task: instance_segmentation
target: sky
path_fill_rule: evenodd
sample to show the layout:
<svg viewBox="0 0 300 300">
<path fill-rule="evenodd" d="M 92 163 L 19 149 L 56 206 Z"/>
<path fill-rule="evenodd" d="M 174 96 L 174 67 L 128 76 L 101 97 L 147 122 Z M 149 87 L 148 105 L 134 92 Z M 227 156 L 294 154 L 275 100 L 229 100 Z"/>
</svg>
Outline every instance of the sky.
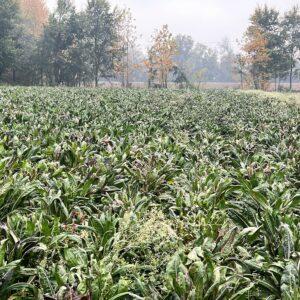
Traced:
<svg viewBox="0 0 300 300">
<path fill-rule="evenodd" d="M 283 12 L 291 8 L 293 5 L 300 4 L 300 0 L 109 0 L 112 6 L 126 7 L 131 9 L 134 18 L 136 22 L 137 29 L 139 36 L 140 46 L 145 49 L 149 44 L 154 30 L 160 28 L 163 24 L 168 24 L 173 34 L 184 34 L 191 35 L 195 41 L 204 44 L 213 48 L 218 46 L 222 39 L 227 38 L 231 41 L 234 47 L 238 47 L 237 41 L 241 39 L 249 23 L 249 17 L 257 5 L 267 4 L 269 6 L 274 7 Z M 79 9 L 84 7 L 86 0 L 73 0 L 76 5 Z M 55 7 L 56 0 L 45 0 L 51 10 Z"/>
</svg>

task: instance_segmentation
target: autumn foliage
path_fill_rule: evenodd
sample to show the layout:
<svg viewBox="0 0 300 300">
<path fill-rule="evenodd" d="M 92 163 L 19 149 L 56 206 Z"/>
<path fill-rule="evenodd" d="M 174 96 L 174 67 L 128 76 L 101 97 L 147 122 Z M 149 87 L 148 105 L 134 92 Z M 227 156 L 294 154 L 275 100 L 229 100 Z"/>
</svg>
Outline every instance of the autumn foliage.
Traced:
<svg viewBox="0 0 300 300">
<path fill-rule="evenodd" d="M 267 46 L 268 42 L 264 35 L 259 29 L 255 27 L 251 27 L 248 31 L 246 37 L 246 41 L 242 49 L 246 52 L 245 60 L 250 66 L 250 73 L 252 77 L 254 84 L 256 88 L 266 89 L 269 81 L 268 74 L 267 65 L 270 59 L 268 52 Z"/>
<path fill-rule="evenodd" d="M 152 47 L 148 50 L 148 60 L 146 61 L 146 65 L 148 69 L 150 86 L 153 81 L 157 80 L 158 84 L 162 87 L 167 88 L 168 77 L 169 73 L 173 67 L 174 63 L 173 59 L 176 52 L 176 42 L 172 34 L 169 30 L 168 25 L 164 25 L 153 37 L 153 43 Z"/>
<path fill-rule="evenodd" d="M 45 0 L 19 0 L 20 2 L 20 7 L 22 14 L 28 25 L 28 27 L 29 33 L 35 36 L 40 36 L 42 33 L 44 25 L 47 23 L 49 13 L 46 5 L 44 1 Z"/>
</svg>

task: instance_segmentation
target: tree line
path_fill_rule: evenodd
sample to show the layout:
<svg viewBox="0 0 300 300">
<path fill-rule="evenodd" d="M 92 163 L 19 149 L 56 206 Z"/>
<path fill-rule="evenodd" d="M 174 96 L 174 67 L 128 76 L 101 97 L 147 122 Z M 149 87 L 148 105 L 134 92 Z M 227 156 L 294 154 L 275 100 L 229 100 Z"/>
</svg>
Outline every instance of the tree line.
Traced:
<svg viewBox="0 0 300 300">
<path fill-rule="evenodd" d="M 261 7 L 257 7 L 255 11 L 250 18 L 250 24 L 246 32 L 242 47 L 242 51 L 236 58 L 237 70 L 241 77 L 241 84 L 243 85 L 245 81 L 250 81 L 251 85 L 257 89 L 267 89 L 271 80 L 274 80 L 276 90 L 280 86 L 280 82 L 288 78 L 291 90 L 292 89 L 293 79 L 299 69 L 295 67 L 299 64 L 300 56 L 300 11 L 298 6 L 294 6 L 291 10 L 282 15 L 276 9 L 265 6 Z"/>
<path fill-rule="evenodd" d="M 223 41 L 220 48 L 222 55 L 218 56 L 215 51 L 204 46 L 199 43 L 195 45 L 191 37 L 180 35 L 173 38 L 166 25 L 157 33 L 153 40 L 153 45 L 149 51 L 149 78 L 152 80 L 156 79 L 161 87 L 166 87 L 168 81 L 167 77 L 171 70 L 175 71 L 173 77 L 175 82 L 188 85 L 191 83 L 196 83 L 208 78 L 211 81 L 227 81 L 231 82 L 237 79 L 233 74 L 240 76 L 241 87 L 247 87 L 264 90 L 268 89 L 271 81 L 274 80 L 275 90 L 279 89 L 280 83 L 288 79 L 289 83 L 289 89 L 292 90 L 294 77 L 299 73 L 300 49 L 300 11 L 298 6 L 294 6 L 291 10 L 282 15 L 276 9 L 265 6 L 256 8 L 250 19 L 250 24 L 241 43 L 241 53 L 235 54 L 227 40 Z"/>
<path fill-rule="evenodd" d="M 106 0 L 88 0 L 85 11 L 77 12 L 71 0 L 58 0 L 56 9 L 50 15 L 43 0 L 0 0 L 0 41 L 1 45 L 0 52 L 0 78 L 15 83 L 32 85 L 36 84 L 55 85 L 67 85 L 74 86 L 93 82 L 97 87 L 101 78 L 108 80 L 117 76 L 125 77 L 123 73 L 129 74 L 129 70 L 124 70 L 127 68 L 126 61 L 129 65 L 129 53 L 132 41 L 126 28 L 129 28 L 132 21 L 130 10 L 112 9 Z M 26 13 L 31 10 L 31 14 Z"/>
<path fill-rule="evenodd" d="M 240 53 L 236 54 L 229 40 L 224 39 L 215 50 L 193 40 L 191 36 L 181 35 L 174 36 L 166 24 L 154 33 L 150 47 L 145 54 L 138 48 L 138 37 L 133 17 L 129 9 L 112 8 L 107 0 L 88 0 L 85 10 L 77 12 L 71 0 L 58 0 L 56 9 L 50 14 L 43 0 L 0 0 L 0 81 L 16 84 L 29 85 L 39 85 L 98 86 L 101 81 L 118 81 L 125 87 L 130 87 L 133 81 L 148 82 L 148 87 L 168 87 L 168 82 L 173 81 L 181 87 L 198 86 L 203 82 L 241 82 L 241 86 L 251 86 L 265 90 L 272 79 L 277 86 L 288 78 L 291 89 L 299 58 L 300 40 L 299 36 L 300 16 L 298 6 L 281 16 L 277 10 L 266 6 L 257 8 L 250 19 L 250 24 L 242 41 Z"/>
<path fill-rule="evenodd" d="M 111 8 L 107 0 L 89 0 L 84 11 L 77 12 L 74 6 L 70 0 L 58 0 L 56 9 L 50 15 L 43 0 L 1 0 L 0 12 L 3 16 L 0 26 L 6 29 L 0 41 L 8 47 L 0 49 L 3 65 L 0 71 L 0 79 L 10 83 L 30 85 L 93 85 L 98 86 L 99 80 L 120 81 L 123 86 L 130 86 L 133 81 L 148 82 L 149 86 L 166 86 L 169 79 L 181 85 L 187 82 L 218 81 L 235 81 L 235 77 L 232 71 L 234 60 L 234 54 L 230 44 L 226 39 L 221 43 L 219 51 L 193 41 L 192 37 L 181 35 L 173 36 L 166 25 L 161 29 L 155 32 L 149 52 L 145 54 L 140 50 L 137 44 L 137 35 L 133 17 L 129 9 Z M 164 50 L 170 46 L 168 58 Z M 159 64 L 160 71 L 156 70 Z"/>
</svg>

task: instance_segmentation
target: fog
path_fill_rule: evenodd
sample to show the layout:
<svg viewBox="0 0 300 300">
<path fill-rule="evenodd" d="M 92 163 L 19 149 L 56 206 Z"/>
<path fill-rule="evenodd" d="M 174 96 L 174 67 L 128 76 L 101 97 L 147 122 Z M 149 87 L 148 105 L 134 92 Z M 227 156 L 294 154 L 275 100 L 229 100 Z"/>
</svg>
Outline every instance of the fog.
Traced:
<svg viewBox="0 0 300 300">
<path fill-rule="evenodd" d="M 146 47 L 154 30 L 164 24 L 168 24 L 171 30 L 175 34 L 181 33 L 191 35 L 195 40 L 214 48 L 225 37 L 229 38 L 233 45 L 237 46 L 237 40 L 240 40 L 248 24 L 249 16 L 257 5 L 262 5 L 266 4 L 274 7 L 284 12 L 300 1 L 294 0 L 248 0 L 244 1 L 238 0 L 183 0 L 110 0 L 110 4 L 130 8 L 136 20 L 137 30 L 140 35 L 140 43 L 142 47 Z M 73 0 L 78 8 L 83 8 L 87 0 Z M 55 7 L 56 0 L 46 0 L 50 10 Z"/>
</svg>

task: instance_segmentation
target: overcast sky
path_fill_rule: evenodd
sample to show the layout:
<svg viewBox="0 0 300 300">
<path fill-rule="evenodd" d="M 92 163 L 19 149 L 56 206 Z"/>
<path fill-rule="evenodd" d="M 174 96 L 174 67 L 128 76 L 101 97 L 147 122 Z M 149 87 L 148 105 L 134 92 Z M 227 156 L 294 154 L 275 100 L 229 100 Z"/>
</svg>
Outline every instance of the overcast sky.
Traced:
<svg viewBox="0 0 300 300">
<path fill-rule="evenodd" d="M 197 41 L 212 47 L 217 46 L 220 41 L 227 36 L 234 44 L 237 39 L 241 39 L 242 35 L 248 24 L 249 16 L 257 5 L 267 4 L 278 9 L 283 12 L 287 10 L 296 4 L 300 4 L 300 0 L 109 0 L 112 5 L 117 5 L 130 8 L 136 21 L 137 28 L 138 32 L 141 36 L 140 43 L 143 48 L 147 46 L 155 29 L 160 27 L 164 24 L 168 24 L 173 34 L 181 33 L 190 35 Z M 87 0 L 73 0 L 78 8 L 83 8 Z M 51 9 L 55 6 L 56 0 L 45 0 Z"/>
</svg>

